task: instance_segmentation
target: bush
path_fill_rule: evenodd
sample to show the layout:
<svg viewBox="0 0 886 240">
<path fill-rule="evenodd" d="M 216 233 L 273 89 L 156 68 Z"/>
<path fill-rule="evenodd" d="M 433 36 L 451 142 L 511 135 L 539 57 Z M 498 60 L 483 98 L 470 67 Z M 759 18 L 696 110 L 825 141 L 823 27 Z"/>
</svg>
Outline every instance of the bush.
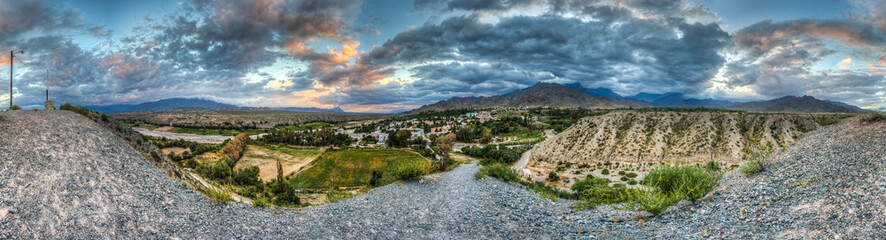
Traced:
<svg viewBox="0 0 886 240">
<path fill-rule="evenodd" d="M 260 196 L 253 199 L 253 207 L 257 207 L 266 208 L 269 204 L 268 199 Z"/>
<path fill-rule="evenodd" d="M 284 206 L 294 206 L 300 204 L 300 197 L 296 196 L 294 187 L 287 183 L 284 182 L 276 184 L 283 184 L 282 191 L 278 190 L 274 199 L 273 202 L 275 205 Z"/>
<path fill-rule="evenodd" d="M 214 179 L 221 180 L 227 179 L 231 174 L 232 171 L 230 166 L 225 162 L 227 161 L 218 161 L 212 168 L 210 176 Z"/>
<path fill-rule="evenodd" d="M 622 181 L 627 181 L 629 178 L 625 176 L 621 176 L 620 179 Z"/>
<path fill-rule="evenodd" d="M 556 173 L 556 171 L 551 171 L 553 172 L 550 172 L 548 176 L 548 180 L 552 181 L 556 181 L 560 180 L 559 174 L 558 176 Z"/>
<path fill-rule="evenodd" d="M 747 142 L 744 152 L 744 158 L 748 159 L 751 162 L 745 167 L 751 167 L 749 168 L 742 169 L 742 172 L 749 175 L 758 172 L 766 170 L 766 159 L 774 153 L 774 147 L 772 142 L 761 143 L 755 136 L 749 135 L 745 138 Z"/>
<path fill-rule="evenodd" d="M 603 178 L 593 178 L 595 177 L 589 175 L 588 177 L 582 180 L 577 181 L 573 184 L 571 188 L 574 192 L 578 193 L 596 186 L 607 186 L 611 181 L 607 179 Z"/>
<path fill-rule="evenodd" d="M 636 185 L 637 183 L 637 181 L 632 179 L 628 181 L 627 184 L 630 185 Z"/>
<path fill-rule="evenodd" d="M 603 169 L 601 172 L 601 174 L 605 175 L 609 175 L 610 173 L 608 169 Z"/>
<path fill-rule="evenodd" d="M 379 182 L 382 178 L 382 172 L 378 170 L 376 170 L 372 172 L 369 182 L 370 187 L 374 187 L 378 185 Z"/>
<path fill-rule="evenodd" d="M 107 122 L 108 122 L 108 116 L 105 114 L 101 114 L 100 116 L 102 120 L 102 121 Z"/>
<path fill-rule="evenodd" d="M 624 175 L 629 178 L 634 178 L 638 176 L 637 173 L 631 172 L 629 172 Z"/>
<path fill-rule="evenodd" d="M 668 194 L 656 189 L 647 190 L 643 189 L 631 189 L 630 191 L 626 191 L 626 195 L 625 208 L 637 211 L 642 210 L 646 211 L 654 215 L 658 215 L 663 212 L 669 207 L 677 203 L 682 200 L 682 196 L 674 194 Z"/>
<path fill-rule="evenodd" d="M 741 172 L 747 175 L 750 175 L 755 173 L 761 171 L 760 166 L 755 162 L 748 162 L 747 164 L 740 168 Z"/>
<path fill-rule="evenodd" d="M 580 209 L 585 209 L 593 207 L 599 204 L 610 204 L 619 202 L 623 202 L 627 200 L 627 188 L 622 184 L 617 184 L 611 187 L 606 184 L 610 181 L 606 179 L 594 179 L 593 182 L 582 187 L 576 188 L 581 190 L 574 193 L 582 200 L 575 204 L 573 208 Z"/>
<path fill-rule="evenodd" d="M 252 186 L 259 185 L 263 182 L 258 178 L 259 172 L 259 166 L 249 166 L 251 167 L 244 168 L 237 172 L 234 178 L 234 182 L 239 185 L 244 186 Z"/>
<path fill-rule="evenodd" d="M 484 166 L 474 174 L 476 179 L 480 179 L 486 176 L 497 178 L 507 182 L 519 182 L 519 177 L 516 171 L 512 169 L 506 165 L 497 163 Z"/>
<path fill-rule="evenodd" d="M 719 163 L 714 161 L 710 161 L 704 165 L 704 168 L 708 170 L 709 171 L 719 171 L 720 169 L 721 168 Z"/>
<path fill-rule="evenodd" d="M 619 170 L 618 175 L 620 175 L 622 176 L 626 174 L 625 171 L 620 171 Z"/>
<path fill-rule="evenodd" d="M 403 164 L 398 167 L 395 172 L 395 176 L 399 179 L 404 180 L 408 180 L 417 178 L 427 173 L 427 165 L 422 163 L 406 163 L 408 164 Z"/>
<path fill-rule="evenodd" d="M 860 117 L 860 120 L 863 122 L 879 122 L 886 121 L 886 115 L 879 113 L 868 113 L 870 114 L 865 114 Z"/>
<path fill-rule="evenodd" d="M 207 188 L 207 194 L 208 194 L 210 198 L 214 199 L 221 203 L 225 203 L 228 202 L 233 201 L 233 199 L 229 193 L 223 190 L 217 190 L 213 188 L 209 188 L 208 190 Z"/>
<path fill-rule="evenodd" d="M 197 161 L 196 161 L 192 158 L 193 159 L 188 159 L 185 164 L 185 168 L 186 167 L 193 169 L 197 167 L 198 165 Z"/>
<path fill-rule="evenodd" d="M 645 177 L 641 183 L 645 185 L 657 188 L 666 194 L 683 196 L 694 202 L 695 201 L 714 189 L 718 185 L 719 175 L 694 166 L 680 166 L 676 163 L 672 165 L 666 164 L 661 166 L 653 170 Z"/>
<path fill-rule="evenodd" d="M 17 105 L 13 105 L 11 108 L 11 110 L 21 110 L 21 108 Z"/>
</svg>

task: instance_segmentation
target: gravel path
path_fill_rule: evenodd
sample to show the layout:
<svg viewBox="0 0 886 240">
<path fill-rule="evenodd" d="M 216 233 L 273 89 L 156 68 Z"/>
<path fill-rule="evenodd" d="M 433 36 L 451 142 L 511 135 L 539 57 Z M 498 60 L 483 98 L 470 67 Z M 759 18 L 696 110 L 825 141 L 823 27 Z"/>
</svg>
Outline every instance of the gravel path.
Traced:
<svg viewBox="0 0 886 240">
<path fill-rule="evenodd" d="M 300 209 L 266 210 L 239 203 L 216 203 L 166 176 L 106 129 L 81 116 L 65 111 L 15 111 L 1 114 L 0 125 L 0 239 L 65 238 L 137 238 L 228 239 L 232 238 L 361 239 L 587 239 L 762 238 L 874 238 L 886 235 L 884 221 L 886 142 L 886 123 L 864 125 L 846 122 L 811 132 L 788 151 L 777 155 L 770 171 L 748 178 L 735 173 L 728 174 L 720 188 L 706 200 L 694 205 L 684 203 L 643 224 L 630 220 L 635 213 L 613 210 L 606 205 L 595 210 L 573 211 L 569 200 L 550 201 L 520 186 L 493 179 L 474 180 L 475 165 L 463 165 L 450 172 L 428 176 L 422 181 L 399 182 L 374 189 L 363 195 L 330 204 Z M 794 186 L 806 179 L 815 179 L 802 186 Z"/>
</svg>

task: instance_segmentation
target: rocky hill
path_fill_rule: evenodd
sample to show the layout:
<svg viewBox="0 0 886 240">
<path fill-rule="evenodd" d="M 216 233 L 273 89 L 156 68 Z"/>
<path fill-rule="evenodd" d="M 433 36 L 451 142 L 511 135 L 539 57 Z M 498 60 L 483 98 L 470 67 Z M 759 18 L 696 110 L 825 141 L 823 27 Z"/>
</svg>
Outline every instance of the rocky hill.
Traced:
<svg viewBox="0 0 886 240">
<path fill-rule="evenodd" d="M 532 151 L 530 166 L 543 167 L 561 161 L 577 163 L 592 163 L 609 161 L 626 163 L 672 161 L 678 157 L 684 162 L 705 162 L 713 160 L 728 163 L 737 163 L 741 160 L 746 134 L 756 135 L 763 141 L 773 142 L 776 147 L 789 146 L 805 133 L 819 127 L 823 124 L 836 122 L 842 115 L 751 114 L 741 113 L 711 112 L 647 112 L 619 111 L 603 115 L 584 118 L 563 132 L 536 145 Z"/>
<path fill-rule="evenodd" d="M 646 107 L 652 105 L 631 101 L 617 101 L 601 96 L 593 96 L 586 93 L 581 89 L 568 87 L 560 84 L 540 82 L 527 89 L 516 90 L 510 93 L 502 95 L 487 97 L 469 97 L 463 98 L 457 97 L 432 104 L 423 106 L 417 109 L 407 112 L 407 114 L 428 111 L 437 111 L 453 109 L 476 108 L 514 108 L 537 107 L 572 108 L 598 108 L 605 109 L 635 107 Z"/>
<path fill-rule="evenodd" d="M 760 112 L 783 112 L 806 113 L 856 113 L 861 111 L 848 107 L 838 105 L 809 96 L 795 97 L 797 96 L 785 96 L 785 97 L 759 102 L 751 102 L 733 105 L 730 109 Z"/>
</svg>

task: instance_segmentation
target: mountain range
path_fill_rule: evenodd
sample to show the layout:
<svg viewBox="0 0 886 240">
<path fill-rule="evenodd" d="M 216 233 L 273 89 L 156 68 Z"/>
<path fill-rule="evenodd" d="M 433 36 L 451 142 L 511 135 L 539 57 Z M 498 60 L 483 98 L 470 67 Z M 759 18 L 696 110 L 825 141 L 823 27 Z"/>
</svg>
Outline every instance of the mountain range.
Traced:
<svg viewBox="0 0 886 240">
<path fill-rule="evenodd" d="M 648 104 L 629 100 L 614 100 L 607 97 L 590 95 L 586 93 L 581 89 L 568 87 L 560 84 L 540 82 L 528 88 L 517 90 L 506 94 L 488 97 L 454 97 L 448 100 L 443 100 L 433 104 L 421 106 L 420 108 L 404 113 L 409 114 L 430 111 L 436 111 L 452 109 L 475 108 L 514 108 L 537 107 L 547 107 L 554 106 L 564 108 L 575 108 L 579 107 L 590 108 L 606 108 L 637 107 L 652 106 Z"/>
<path fill-rule="evenodd" d="M 130 112 L 159 111 L 163 111 L 177 109 L 208 109 L 230 111 L 280 111 L 303 112 L 345 113 L 341 108 L 337 107 L 328 109 L 311 107 L 278 107 L 274 108 L 266 107 L 243 107 L 229 104 L 221 103 L 210 100 L 195 98 L 171 98 L 151 102 L 147 102 L 135 105 L 131 104 L 110 105 L 98 106 L 85 106 L 89 109 L 96 110 L 100 112 L 108 114 Z"/>
<path fill-rule="evenodd" d="M 541 107 L 572 108 L 578 107 L 589 108 L 664 107 L 694 108 L 698 107 L 732 109 L 750 111 L 775 112 L 824 112 L 845 113 L 866 111 L 856 106 L 834 101 L 820 100 L 810 96 L 797 97 L 790 96 L 764 101 L 742 103 L 723 100 L 690 98 L 681 93 L 648 93 L 642 92 L 632 96 L 623 96 L 608 88 L 586 88 L 577 83 L 563 84 L 541 82 L 525 89 L 521 89 L 502 95 L 486 97 L 455 97 L 409 111 L 405 114 L 453 109 L 472 108 L 508 108 Z"/>
<path fill-rule="evenodd" d="M 800 97 L 792 96 L 785 96 L 785 97 L 764 101 L 759 101 L 743 103 L 734 105 L 728 108 L 733 109 L 749 111 L 776 112 L 797 112 L 808 113 L 817 112 L 840 113 L 852 113 L 864 111 L 860 108 L 843 103 L 836 102 L 836 104 L 830 101 L 820 100 L 810 96 L 804 96 Z"/>
</svg>

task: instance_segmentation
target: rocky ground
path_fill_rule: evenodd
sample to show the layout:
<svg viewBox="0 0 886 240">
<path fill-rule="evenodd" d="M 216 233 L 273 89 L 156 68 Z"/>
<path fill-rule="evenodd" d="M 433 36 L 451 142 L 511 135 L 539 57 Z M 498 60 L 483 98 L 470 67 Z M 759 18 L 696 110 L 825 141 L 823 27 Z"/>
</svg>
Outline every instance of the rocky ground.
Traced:
<svg viewBox="0 0 886 240">
<path fill-rule="evenodd" d="M 423 181 L 400 182 L 377 188 L 363 195 L 326 205 L 300 209 L 266 210 L 239 203 L 216 203 L 170 178 L 103 127 L 77 114 L 63 111 L 15 111 L 0 114 L 0 167 L 0 238 L 30 239 L 35 238 L 267 238 L 326 239 L 335 238 L 386 239 L 474 239 L 685 238 L 872 238 L 886 235 L 883 206 L 886 195 L 883 163 L 886 159 L 886 123 L 864 125 L 850 122 L 830 126 L 810 133 L 789 150 L 776 156 L 771 170 L 750 178 L 734 173 L 728 174 L 722 186 L 707 199 L 697 204 L 683 204 L 643 223 L 631 220 L 634 213 L 614 210 L 605 206 L 595 210 L 573 211 L 569 200 L 550 201 L 520 186 L 493 179 L 474 180 L 475 165 L 463 165 L 450 172 L 428 176 Z"/>
</svg>

